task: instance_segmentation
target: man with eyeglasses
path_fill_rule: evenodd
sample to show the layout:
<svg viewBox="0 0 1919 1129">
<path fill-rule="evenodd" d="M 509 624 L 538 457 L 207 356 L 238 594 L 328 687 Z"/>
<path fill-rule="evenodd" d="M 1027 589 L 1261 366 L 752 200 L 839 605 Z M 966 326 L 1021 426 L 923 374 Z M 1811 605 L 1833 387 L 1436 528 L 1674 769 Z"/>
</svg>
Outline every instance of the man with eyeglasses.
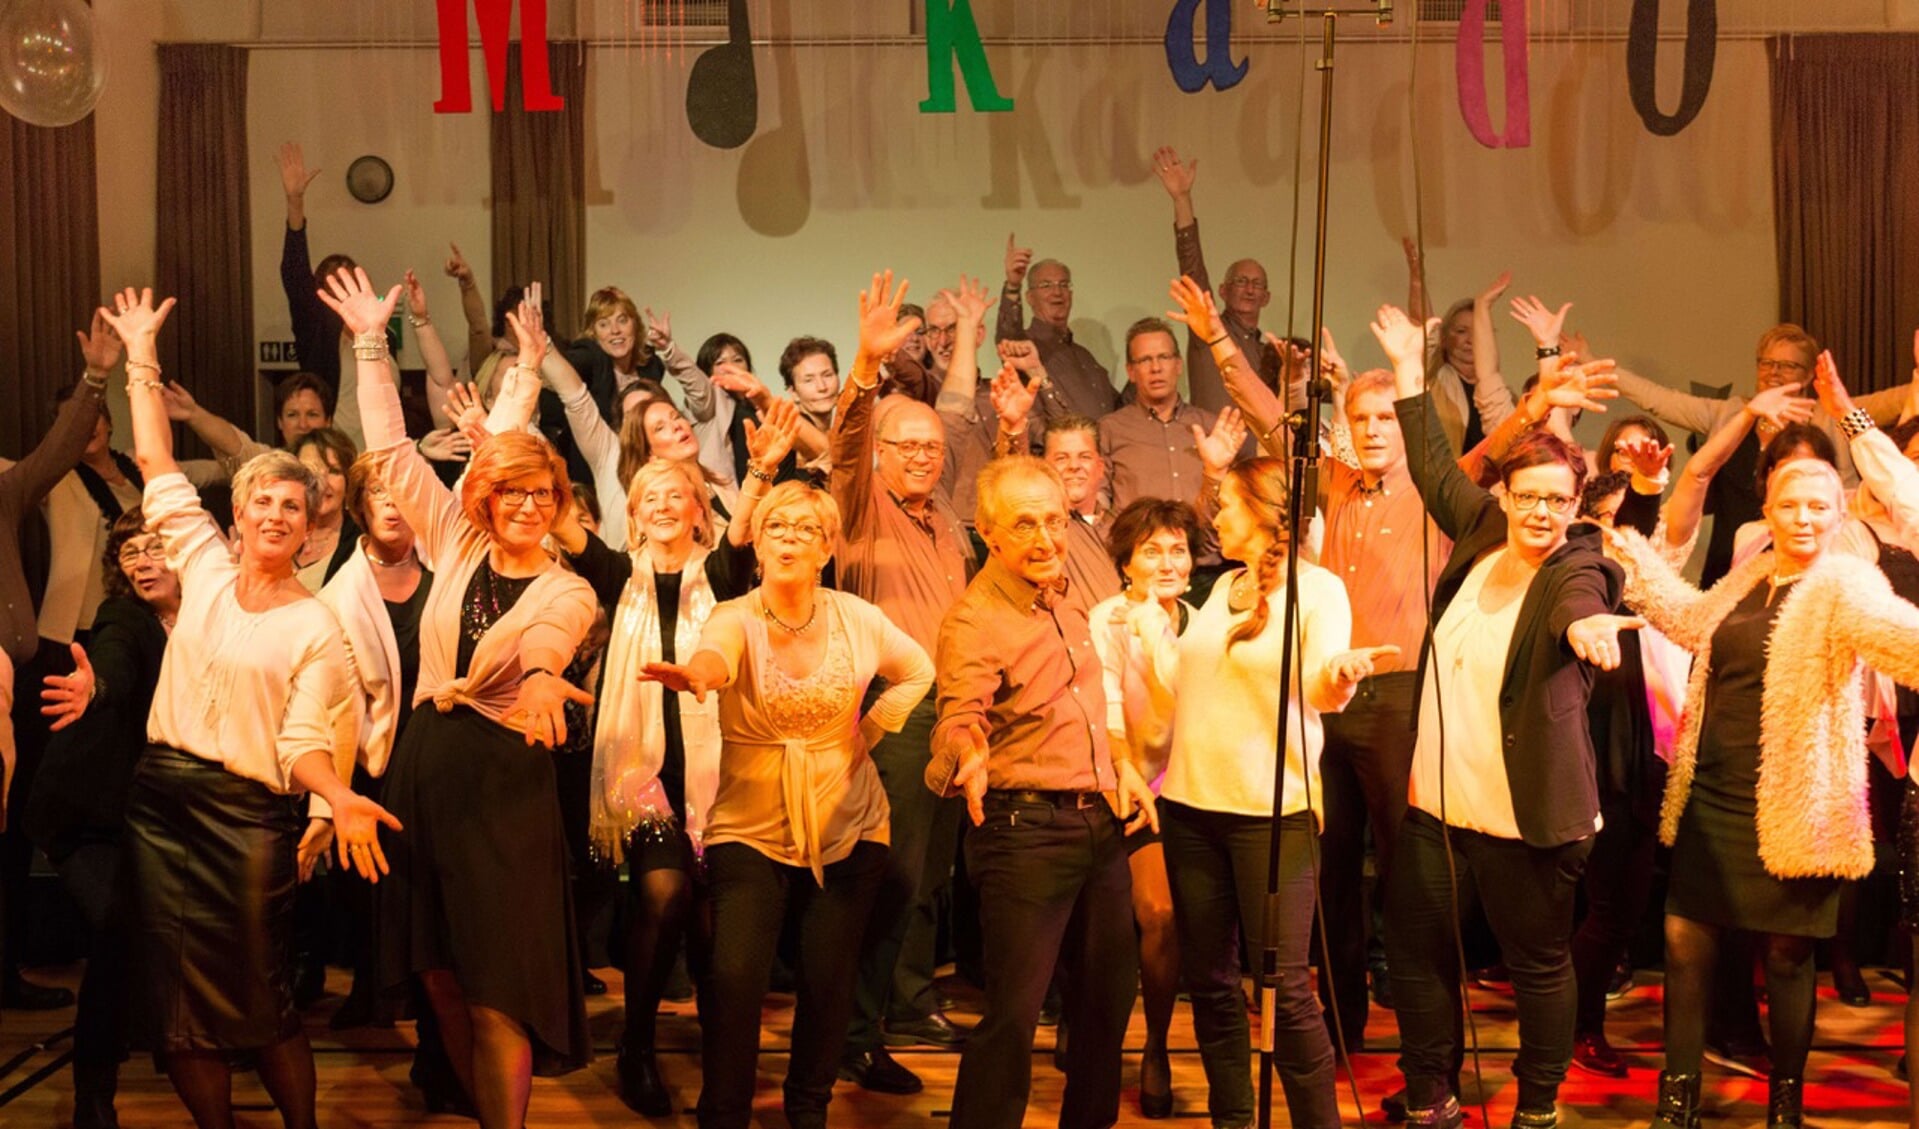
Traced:
<svg viewBox="0 0 1919 1129">
<path fill-rule="evenodd" d="M 1754 482 L 1760 452 L 1776 431 L 1769 423 L 1762 421 L 1714 476 L 1707 490 L 1706 512 L 1714 517 L 1701 583 L 1709 587 L 1730 569 L 1734 553 L 1734 534 L 1743 524 L 1761 518 L 1763 485 Z M 1666 424 L 1687 430 L 1702 439 L 1742 411 L 1748 398 L 1737 393 L 1721 399 L 1681 392 L 1621 368 L 1618 372 L 1618 392 Z M 1781 323 L 1764 332 L 1757 350 L 1756 392 L 1783 385 L 1807 386 L 1820 348 L 1816 340 L 1797 324 Z M 1908 388 L 1902 385 L 1857 397 L 1854 406 L 1865 409 L 1881 426 L 1897 422 L 1908 396 Z M 1811 422 L 1830 436 L 1838 455 L 1836 465 L 1849 488 L 1859 481 L 1846 438 L 1837 421 L 1821 414 Z"/>
<path fill-rule="evenodd" d="M 1219 289 L 1219 307 L 1226 329 L 1268 388 L 1279 389 L 1283 358 L 1267 341 L 1258 321 L 1271 296 L 1266 269 L 1254 259 L 1241 259 L 1231 264 Z M 1205 261 L 1191 196 L 1198 160 L 1182 161 L 1174 149 L 1165 146 L 1154 154 L 1154 169 L 1173 203 L 1177 260 L 1180 274 L 1190 278 L 1204 291 L 1212 288 Z M 1187 348 L 1190 399 L 1198 408 L 1215 413 L 1232 402 L 1208 344 L 1189 332 Z"/>
<path fill-rule="evenodd" d="M 902 318 L 890 273 L 876 281 L 864 299 L 858 350 L 830 434 L 830 491 L 841 512 L 844 533 L 837 553 L 838 587 L 876 605 L 890 620 L 931 654 L 945 613 L 964 593 L 974 563 L 972 543 L 940 484 L 946 475 L 971 462 L 963 436 L 950 445 L 943 414 L 908 395 L 882 396 L 881 364 L 893 357 L 915 322 Z M 839 1076 L 879 1093 L 911 1094 L 921 1090 L 921 1080 L 889 1055 L 886 1046 L 926 1042 L 951 1046 L 965 1037 L 940 1013 L 932 986 L 930 919 L 922 895 L 934 888 L 925 876 L 949 868 L 960 819 L 957 804 L 943 804 L 921 784 L 930 753 L 936 698 L 929 693 L 896 734 L 888 734 L 870 750 L 891 804 L 891 868 L 870 931 L 878 940 L 863 961 Z M 984 312 L 985 291 L 962 285 L 957 305 L 972 308 L 975 325 Z M 962 330 L 956 352 L 972 348 L 970 331 Z"/>
<path fill-rule="evenodd" d="M 1127 375 L 1136 394 L 1134 400 L 1099 419 L 1099 450 L 1112 468 L 1114 509 L 1120 509 L 1139 497 L 1188 499 L 1199 489 L 1203 470 L 1197 450 L 1198 439 L 1217 425 L 1217 413 L 1181 400 L 1179 386 L 1183 365 L 1173 328 L 1159 317 L 1147 317 L 1136 322 L 1126 331 L 1125 346 Z"/>
<path fill-rule="evenodd" d="M 1116 768 L 1108 747 L 1102 666 L 1094 649 L 1085 611 L 1071 596 L 1065 572 L 1065 540 L 1071 529 L 1064 485 L 1051 466 L 1026 454 L 996 459 L 980 473 L 977 525 L 990 557 L 943 622 L 936 650 L 938 717 L 924 783 L 937 795 L 963 796 L 974 827 L 965 844 L 968 876 L 978 891 L 986 985 L 982 1019 L 966 1043 L 954 1088 L 951 1123 L 957 1129 L 1002 1129 L 1021 1125 L 1030 1090 L 1035 1027 L 1056 964 L 1063 965 L 1064 1022 L 1073 1032 L 1065 1054 L 1066 1086 L 1058 1120 L 1062 1127 L 1113 1125 L 1118 1119 L 1124 1038 L 1137 987 L 1137 953 L 1124 834 L 1159 824 L 1152 794 L 1135 767 L 1123 762 Z M 1103 796 L 1116 792 L 1118 816 Z"/>
<path fill-rule="evenodd" d="M 1074 339 L 1070 326 L 1074 295 L 1070 269 L 1055 259 L 1032 261 L 1033 250 L 1017 246 L 1015 237 L 1009 234 L 1004 260 L 1005 282 L 1000 298 L 996 336 L 998 341 L 1029 340 L 1035 345 L 1048 379 L 1039 393 L 1038 408 L 1042 421 L 1073 414 L 1097 420 L 1118 405 L 1118 394 L 1105 367 Z M 1034 309 L 1031 322 L 1022 327 L 1021 282 Z"/>
</svg>

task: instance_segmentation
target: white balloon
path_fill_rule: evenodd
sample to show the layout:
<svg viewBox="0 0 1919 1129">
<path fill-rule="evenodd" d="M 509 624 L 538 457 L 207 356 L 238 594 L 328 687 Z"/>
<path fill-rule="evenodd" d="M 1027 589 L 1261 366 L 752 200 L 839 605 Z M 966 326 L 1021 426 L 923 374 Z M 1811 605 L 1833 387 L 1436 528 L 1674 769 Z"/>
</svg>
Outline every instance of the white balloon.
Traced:
<svg viewBox="0 0 1919 1129">
<path fill-rule="evenodd" d="M 10 0 L 0 6 L 0 108 L 30 124 L 48 127 L 69 126 L 90 114 L 97 103 L 106 77 L 105 55 L 96 48 L 94 10 L 82 0 Z"/>
</svg>

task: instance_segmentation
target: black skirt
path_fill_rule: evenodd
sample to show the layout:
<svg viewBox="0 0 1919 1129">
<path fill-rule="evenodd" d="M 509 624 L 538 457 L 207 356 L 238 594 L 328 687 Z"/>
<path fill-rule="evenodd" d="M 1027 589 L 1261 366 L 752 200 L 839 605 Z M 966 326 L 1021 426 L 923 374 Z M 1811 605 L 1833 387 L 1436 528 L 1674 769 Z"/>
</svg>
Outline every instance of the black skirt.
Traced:
<svg viewBox="0 0 1919 1129">
<path fill-rule="evenodd" d="M 568 852 L 551 754 L 525 744 L 524 737 L 462 706 L 445 715 L 430 706 L 414 711 L 394 751 L 384 786 L 385 806 L 405 825 L 402 833 L 381 832 L 391 871 L 379 884 L 380 983 L 399 989 L 421 971 L 453 971 L 467 1002 L 499 1011 L 523 1025 L 533 1039 L 536 1072 L 549 1076 L 575 1069 L 590 1061 L 583 983 L 568 871 Z"/>
<path fill-rule="evenodd" d="M 135 771 L 128 800 L 122 895 L 129 916 L 132 1032 L 137 1044 L 156 1053 L 265 1048 L 300 1033 L 301 1021 L 293 1002 L 290 978 L 297 849 L 301 830 L 294 799 L 227 771 L 220 765 L 165 746 L 148 746 Z"/>
</svg>

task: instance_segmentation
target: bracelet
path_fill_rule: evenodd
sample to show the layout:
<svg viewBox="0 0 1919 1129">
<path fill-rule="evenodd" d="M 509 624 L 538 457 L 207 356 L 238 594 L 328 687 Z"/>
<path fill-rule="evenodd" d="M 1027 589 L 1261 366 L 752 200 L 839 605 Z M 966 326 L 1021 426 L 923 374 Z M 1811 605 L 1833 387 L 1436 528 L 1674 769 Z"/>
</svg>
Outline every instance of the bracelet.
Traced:
<svg viewBox="0 0 1919 1129">
<path fill-rule="evenodd" d="M 775 480 L 773 475 L 764 472 L 756 465 L 749 462 L 747 466 L 747 473 L 753 478 L 770 485 L 774 484 Z"/>
<path fill-rule="evenodd" d="M 1222 334 L 1219 338 L 1205 341 L 1209 347 L 1215 347 L 1219 344 L 1230 340 L 1230 332 Z"/>
<path fill-rule="evenodd" d="M 1542 346 L 1536 347 L 1535 355 L 1537 359 L 1545 359 L 1562 355 L 1562 351 L 1561 347 L 1557 345 L 1551 346 Z"/>
<path fill-rule="evenodd" d="M 409 322 L 415 329 L 431 325 L 432 323 L 430 315 L 425 315 L 416 317 L 409 312 L 408 317 Z"/>
<path fill-rule="evenodd" d="M 125 362 L 125 367 L 130 371 L 138 369 L 150 370 L 156 379 L 161 373 L 161 368 L 157 363 L 130 359 Z"/>
<path fill-rule="evenodd" d="M 541 674 L 558 677 L 548 668 L 541 666 L 530 667 L 523 670 L 520 681 L 523 683 L 536 674 Z"/>
<path fill-rule="evenodd" d="M 1839 421 L 1840 427 L 1849 440 L 1874 430 L 1877 426 L 1870 413 L 1866 409 L 1855 407 L 1846 413 Z"/>
<path fill-rule="evenodd" d="M 107 377 L 104 372 L 96 376 L 91 369 L 83 370 L 81 379 L 90 387 L 97 391 L 104 390 L 107 383 Z"/>
<path fill-rule="evenodd" d="M 149 389 L 157 392 L 163 390 L 163 382 L 151 377 L 137 377 L 129 376 L 127 383 L 128 389 Z"/>
</svg>

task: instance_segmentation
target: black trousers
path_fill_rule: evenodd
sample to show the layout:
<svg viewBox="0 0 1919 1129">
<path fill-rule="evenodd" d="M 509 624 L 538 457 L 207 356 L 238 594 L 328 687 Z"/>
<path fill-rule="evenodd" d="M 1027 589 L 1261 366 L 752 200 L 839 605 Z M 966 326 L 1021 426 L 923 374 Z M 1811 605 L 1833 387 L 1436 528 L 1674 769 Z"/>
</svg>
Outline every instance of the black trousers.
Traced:
<svg viewBox="0 0 1919 1129">
<path fill-rule="evenodd" d="M 1344 712 L 1323 716 L 1325 741 L 1320 763 L 1323 798 L 1322 862 L 1320 896 L 1326 935 L 1318 993 L 1330 1016 L 1335 1005 L 1348 1051 L 1361 1047 L 1369 1010 L 1367 949 L 1373 909 L 1363 897 L 1366 842 L 1369 826 L 1376 856 L 1377 896 L 1382 902 L 1399 826 L 1407 810 L 1409 781 L 1415 738 L 1413 706 L 1418 676 L 1413 672 L 1391 672 L 1363 680 Z"/>
<path fill-rule="evenodd" d="M 1251 1048 L 1246 1004 L 1241 990 L 1241 938 L 1257 966 L 1267 938 L 1263 936 L 1273 820 L 1269 817 L 1208 811 L 1161 799 L 1160 807 L 1165 855 L 1179 941 L 1182 983 L 1191 999 L 1195 1031 L 1209 1085 L 1209 1108 L 1214 1126 L 1247 1126 L 1255 1120 L 1255 1096 L 1248 1065 Z M 1316 850 L 1313 816 L 1302 811 L 1279 820 L 1281 843 L 1278 982 L 1274 1006 L 1274 1059 L 1292 1125 L 1298 1129 L 1338 1129 L 1334 1050 L 1314 996 L 1307 960 L 1313 914 Z"/>
<path fill-rule="evenodd" d="M 800 933 L 797 1000 L 783 1104 L 789 1120 L 822 1120 L 831 1097 L 851 1010 L 854 984 L 874 902 L 888 866 L 888 848 L 882 843 L 860 842 L 849 856 L 824 868 L 825 886 L 818 885 L 811 870 L 779 864 L 745 843 L 717 843 L 705 851 L 711 897 L 713 940 L 709 978 L 701 999 L 703 1083 L 697 1106 L 698 1124 L 707 1129 L 739 1129 L 751 1120 L 760 1030 L 761 1007 L 789 902 L 797 915 Z"/>
<path fill-rule="evenodd" d="M 53 865 L 79 909 L 90 933 L 87 963 L 79 989 L 74 1032 L 74 1056 L 77 1064 L 116 1066 L 123 1056 L 127 1037 L 124 1004 L 126 989 L 124 925 L 117 912 L 121 848 L 118 842 L 84 842 Z"/>
<path fill-rule="evenodd" d="M 1603 1034 L 1607 988 L 1648 905 L 1653 884 L 1657 828 L 1634 816 L 1631 803 L 1623 799 L 1616 804 L 1602 804 L 1602 828 L 1594 837 L 1584 879 L 1587 913 L 1572 940 L 1572 955 L 1577 985 L 1577 1033 Z"/>
<path fill-rule="evenodd" d="M 1137 990 L 1137 944 L 1131 908 L 1131 880 L 1120 822 L 1103 802 L 1079 810 L 1010 801 L 1003 794 L 988 793 L 985 820 L 968 835 L 964 847 L 969 878 L 978 890 L 983 945 L 984 1015 L 966 1043 L 956 1079 L 951 1124 L 956 1129 L 1017 1129 L 1022 1123 L 1030 1090 L 1033 1038 L 1039 1012 L 1057 964 L 1063 973 L 1064 1020 L 1072 1031 L 1065 1062 L 1067 1079 L 1059 1121 L 1060 1129 L 1100 1129 L 1117 1121 L 1121 1086 L 1123 1041 Z"/>
<path fill-rule="evenodd" d="M 7 801 L 8 813 L 5 830 L 0 832 L 0 937 L 0 968 L 10 978 L 21 964 L 19 948 L 27 943 L 29 919 L 28 883 L 35 847 L 26 833 L 28 803 L 35 778 L 51 736 L 48 719 L 41 715 L 40 691 L 47 676 L 71 674 L 75 666 L 68 645 L 41 638 L 35 655 L 24 664 L 16 664 L 12 716 L 15 745 L 15 769 Z"/>
<path fill-rule="evenodd" d="M 1588 838 L 1552 848 L 1536 848 L 1522 842 L 1451 828 L 1451 869 L 1457 873 L 1461 909 L 1476 895 L 1498 940 L 1512 978 L 1521 1044 L 1513 1065 L 1519 1085 L 1519 1109 L 1549 1108 L 1571 1060 L 1577 1002 L 1569 943 L 1576 892 L 1593 842 Z M 1460 1048 L 1459 956 L 1455 941 L 1447 848 L 1438 819 L 1415 808 L 1403 819 L 1388 890 L 1386 941 L 1401 1037 L 1400 1068 L 1406 1079 L 1408 1104 L 1425 1109 L 1443 1100 Z"/>
</svg>

